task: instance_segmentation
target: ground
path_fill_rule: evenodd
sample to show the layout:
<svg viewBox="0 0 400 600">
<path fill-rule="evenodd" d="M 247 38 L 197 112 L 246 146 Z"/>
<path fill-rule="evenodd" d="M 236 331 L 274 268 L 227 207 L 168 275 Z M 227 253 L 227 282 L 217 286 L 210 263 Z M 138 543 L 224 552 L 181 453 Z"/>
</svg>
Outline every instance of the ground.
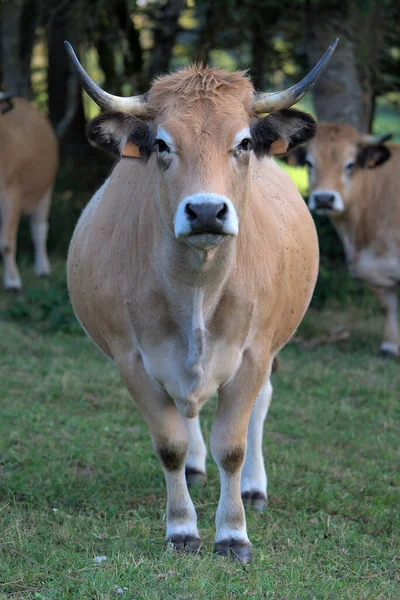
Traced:
<svg viewBox="0 0 400 600">
<path fill-rule="evenodd" d="M 42 313 L 49 299 L 30 313 L 27 305 L 53 286 L 48 282 L 34 283 L 23 265 L 23 279 L 28 289 L 36 285 L 36 293 L 21 297 L 12 311 L 14 299 L 0 295 L 0 598 L 75 600 L 121 598 L 152 600 L 224 600 L 247 598 L 281 600 L 391 600 L 399 597 L 399 495 L 400 363 L 382 360 L 377 354 L 383 321 L 373 300 L 342 308 L 331 306 L 322 311 L 311 310 L 298 334 L 299 342 L 288 345 L 282 353 L 280 369 L 273 379 L 274 396 L 266 426 L 264 447 L 269 483 L 269 508 L 262 514 L 247 513 L 248 531 L 254 546 L 254 563 L 245 567 L 212 555 L 215 513 L 218 499 L 218 474 L 210 457 L 208 483 L 192 490 L 203 544 L 199 556 L 179 555 L 163 548 L 165 521 L 165 489 L 161 470 L 153 453 L 146 427 L 112 366 L 82 334 L 70 327 L 68 307 Z M 324 345 L 309 343 L 340 326 L 342 340 Z M 203 412 L 203 428 L 207 441 L 216 404 L 212 401 Z M 60 293 L 52 291 L 52 305 L 61 306 Z M 55 271 L 63 278 L 63 265 L 58 264 Z M 108 559 L 97 564 L 93 558 L 103 556 Z"/>
</svg>

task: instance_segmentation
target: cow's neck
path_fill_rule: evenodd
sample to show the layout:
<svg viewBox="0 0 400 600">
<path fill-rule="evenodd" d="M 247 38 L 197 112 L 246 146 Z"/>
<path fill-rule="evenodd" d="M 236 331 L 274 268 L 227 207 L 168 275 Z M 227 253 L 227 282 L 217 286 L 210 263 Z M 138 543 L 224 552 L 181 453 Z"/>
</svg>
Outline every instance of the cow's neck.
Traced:
<svg viewBox="0 0 400 600">
<path fill-rule="evenodd" d="M 235 263 L 236 251 L 236 243 L 233 239 L 226 240 L 220 247 L 207 251 L 202 251 L 178 242 L 167 234 L 162 241 L 161 247 L 163 251 L 155 253 L 155 266 L 162 289 L 175 315 L 179 315 L 179 321 L 178 325 L 187 345 L 188 351 L 185 366 L 195 379 L 202 378 L 202 361 L 206 352 L 207 324 L 212 318 L 221 297 L 228 278 Z"/>
<path fill-rule="evenodd" d="M 335 218 L 331 218 L 331 221 L 337 232 L 340 239 L 341 239 L 344 249 L 346 260 L 347 263 L 351 263 L 354 259 L 356 251 L 355 245 L 354 226 L 350 215 L 346 215 L 346 217 Z"/>
</svg>

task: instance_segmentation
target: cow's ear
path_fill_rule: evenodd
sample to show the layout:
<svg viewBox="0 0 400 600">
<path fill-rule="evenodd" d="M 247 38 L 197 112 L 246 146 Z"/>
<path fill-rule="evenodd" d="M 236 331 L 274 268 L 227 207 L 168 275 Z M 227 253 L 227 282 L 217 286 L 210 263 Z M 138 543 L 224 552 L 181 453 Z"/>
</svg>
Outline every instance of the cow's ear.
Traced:
<svg viewBox="0 0 400 600">
<path fill-rule="evenodd" d="M 363 145 L 358 148 L 356 159 L 356 163 L 359 168 L 366 169 L 371 169 L 379 166 L 386 162 L 391 156 L 391 152 L 387 147 L 382 144 L 376 145 Z"/>
<path fill-rule="evenodd" d="M 316 130 L 316 122 L 312 116 L 304 112 L 291 109 L 287 109 L 274 112 L 263 118 L 255 119 L 252 124 L 251 131 L 254 150 L 258 158 L 267 154 L 284 154 L 314 137 Z"/>
<path fill-rule="evenodd" d="M 307 150 L 305 146 L 300 146 L 287 153 L 283 156 L 279 157 L 280 160 L 286 163 L 290 166 L 305 166 L 306 162 Z"/>
<path fill-rule="evenodd" d="M 115 156 L 121 157 L 122 156 L 140 157 L 147 160 L 152 152 L 154 144 L 154 137 L 152 131 L 148 122 L 140 120 L 133 116 L 116 112 L 111 113 L 105 113 L 93 119 L 88 125 L 86 129 L 86 133 L 88 138 L 91 142 Z M 136 146 L 138 150 L 136 153 L 131 150 Z"/>
</svg>

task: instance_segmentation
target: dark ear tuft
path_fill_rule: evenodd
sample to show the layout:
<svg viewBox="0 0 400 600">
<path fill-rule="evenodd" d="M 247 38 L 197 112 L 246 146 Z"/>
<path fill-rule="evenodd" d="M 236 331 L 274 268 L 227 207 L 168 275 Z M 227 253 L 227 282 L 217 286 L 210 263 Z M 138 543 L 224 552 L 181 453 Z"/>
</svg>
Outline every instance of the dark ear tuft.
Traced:
<svg viewBox="0 0 400 600">
<path fill-rule="evenodd" d="M 115 112 L 102 114 L 91 121 L 86 128 L 86 135 L 91 142 L 114 155 L 120 157 L 123 148 L 126 142 L 131 142 L 139 147 L 141 157 L 147 161 L 152 151 L 154 142 L 153 135 L 148 121 L 142 121 L 131 115 Z"/>
<path fill-rule="evenodd" d="M 304 112 L 291 109 L 286 109 L 274 112 L 263 118 L 255 120 L 252 125 L 251 130 L 255 152 L 258 157 L 269 154 L 272 144 L 278 140 L 284 141 L 288 151 L 309 140 L 316 134 L 316 122 L 312 116 Z"/>
<path fill-rule="evenodd" d="M 386 162 L 391 156 L 390 149 L 385 146 L 381 144 L 379 145 L 360 146 L 357 154 L 356 161 L 357 166 L 364 169 L 369 169 L 377 167 L 382 164 Z"/>
</svg>

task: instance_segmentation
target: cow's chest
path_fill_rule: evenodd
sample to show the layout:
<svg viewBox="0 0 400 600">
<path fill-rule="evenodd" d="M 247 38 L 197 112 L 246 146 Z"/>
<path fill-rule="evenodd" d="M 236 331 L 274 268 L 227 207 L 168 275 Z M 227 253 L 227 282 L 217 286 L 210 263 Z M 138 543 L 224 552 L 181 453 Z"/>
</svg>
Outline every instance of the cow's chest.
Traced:
<svg viewBox="0 0 400 600">
<path fill-rule="evenodd" d="M 192 316 L 183 316 L 180 321 L 167 310 L 153 312 L 151 319 L 135 318 L 135 341 L 140 351 L 146 372 L 154 384 L 164 390 L 172 398 L 185 416 L 194 416 L 202 405 L 206 401 L 218 391 L 219 387 L 234 378 L 240 367 L 252 319 L 253 306 L 251 302 L 235 299 L 228 297 L 219 303 L 210 319 L 205 320 L 201 311 L 195 305 Z"/>
</svg>

